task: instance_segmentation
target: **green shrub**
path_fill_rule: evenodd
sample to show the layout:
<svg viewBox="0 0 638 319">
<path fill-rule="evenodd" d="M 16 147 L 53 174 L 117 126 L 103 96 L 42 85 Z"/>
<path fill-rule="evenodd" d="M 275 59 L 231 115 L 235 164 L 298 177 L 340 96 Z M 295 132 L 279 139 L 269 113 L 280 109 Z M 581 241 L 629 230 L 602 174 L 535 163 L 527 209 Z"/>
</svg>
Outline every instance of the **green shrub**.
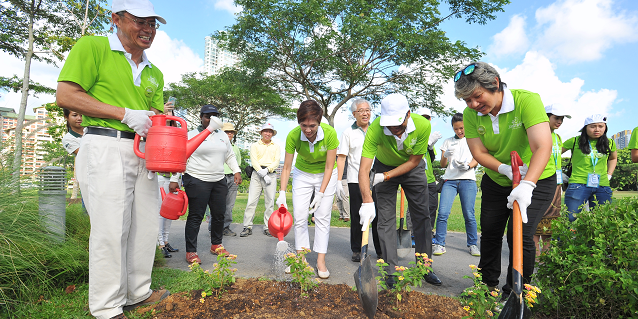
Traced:
<svg viewBox="0 0 638 319">
<path fill-rule="evenodd" d="M 552 223 L 553 239 L 549 250 L 541 256 L 536 278 L 543 292 L 539 303 L 541 311 L 563 318 L 621 318 L 638 317 L 638 198 L 626 198 L 621 200 L 615 200 L 609 204 L 598 206 L 590 212 L 583 211 L 573 223 L 569 222 L 565 216 Z"/>
</svg>

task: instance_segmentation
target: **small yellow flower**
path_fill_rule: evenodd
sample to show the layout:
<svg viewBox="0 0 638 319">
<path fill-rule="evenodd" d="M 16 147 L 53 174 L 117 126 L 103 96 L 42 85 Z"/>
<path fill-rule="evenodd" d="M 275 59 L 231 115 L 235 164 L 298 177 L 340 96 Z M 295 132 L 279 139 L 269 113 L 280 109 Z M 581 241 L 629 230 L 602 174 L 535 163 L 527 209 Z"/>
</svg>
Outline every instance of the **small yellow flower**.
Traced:
<svg viewBox="0 0 638 319">
<path fill-rule="evenodd" d="M 400 281 L 404 280 L 404 277 L 403 276 L 399 276 L 398 278 Z"/>
<path fill-rule="evenodd" d="M 488 310 L 486 310 L 488 316 L 492 317 L 493 315 L 492 311 Z"/>
<path fill-rule="evenodd" d="M 494 297 L 497 297 L 498 295 L 499 294 L 495 291 L 493 291 L 489 293 Z"/>
<path fill-rule="evenodd" d="M 480 278 L 480 274 L 475 272 L 476 273 L 473 273 L 474 276 L 478 278 L 479 276 Z"/>
<path fill-rule="evenodd" d="M 468 266 L 473 270 L 477 269 L 477 266 L 472 264 Z"/>
<path fill-rule="evenodd" d="M 400 266 L 395 266 L 395 270 L 400 271 Z"/>
<path fill-rule="evenodd" d="M 218 268 L 219 265 L 216 263 L 214 263 L 213 267 L 216 268 Z"/>
<path fill-rule="evenodd" d="M 202 292 L 201 294 L 202 298 L 205 298 L 207 296 L 206 292 Z"/>
<path fill-rule="evenodd" d="M 417 256 L 417 257 L 421 256 L 421 254 L 417 252 L 416 251 L 415 256 Z"/>
<path fill-rule="evenodd" d="M 200 298 L 200 303 L 204 303 L 205 301 L 205 299 L 204 298 Z"/>
<path fill-rule="evenodd" d="M 386 262 L 382 259 L 378 259 L 377 262 L 378 263 L 384 263 Z"/>
<path fill-rule="evenodd" d="M 470 311 L 470 307 L 468 306 L 464 306 L 463 309 L 469 312 Z"/>
</svg>

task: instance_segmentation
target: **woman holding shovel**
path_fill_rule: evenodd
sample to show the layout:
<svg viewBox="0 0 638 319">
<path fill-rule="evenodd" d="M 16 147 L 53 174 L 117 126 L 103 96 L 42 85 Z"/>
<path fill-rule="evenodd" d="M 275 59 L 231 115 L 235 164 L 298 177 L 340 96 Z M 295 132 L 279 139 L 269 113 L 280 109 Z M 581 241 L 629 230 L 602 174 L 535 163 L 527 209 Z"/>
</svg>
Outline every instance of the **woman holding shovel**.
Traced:
<svg viewBox="0 0 638 319">
<path fill-rule="evenodd" d="M 497 288 L 499 282 L 503 233 L 507 224 L 507 239 L 510 252 L 507 278 L 507 282 L 503 287 L 503 298 L 507 298 L 512 290 L 512 223 L 507 223 L 512 217 L 512 208 L 515 201 L 519 203 L 523 224 L 523 281 L 529 283 L 533 272 L 535 260 L 535 248 L 533 237 L 537 226 L 552 200 L 556 186 L 556 169 L 554 163 L 549 161 L 552 150 L 552 142 L 548 119 L 539 95 L 525 90 L 515 89 L 509 90 L 493 67 L 483 62 L 476 62 L 468 65 L 455 74 L 455 96 L 465 101 L 467 106 L 463 115 L 467 142 L 473 157 L 480 164 L 487 169 L 481 183 L 482 194 L 481 215 L 481 239 L 479 268 L 482 274 L 483 282 L 493 289 Z M 523 179 L 518 187 L 512 190 L 512 172 L 510 152 L 517 151 L 525 165 L 519 168 Z"/>
<path fill-rule="evenodd" d="M 318 276 L 323 279 L 327 279 L 330 274 L 325 261 L 328 244 L 333 197 L 335 193 L 337 178 L 336 156 L 339 143 L 336 132 L 330 125 L 322 123 L 323 110 L 316 101 L 308 100 L 302 102 L 297 112 L 299 126 L 291 130 L 286 139 L 284 167 L 281 173 L 281 183 L 279 195 L 276 201 L 277 206 L 283 205 L 287 208 L 285 191 L 292 171 L 293 178 L 292 187 L 292 195 L 295 224 L 295 244 L 297 252 L 310 247 L 307 219 L 309 214 L 314 214 L 316 224 L 313 249 L 318 255 L 316 264 Z M 294 171 L 291 167 L 295 151 L 297 155 Z M 314 191 L 314 199 L 310 199 Z"/>
</svg>

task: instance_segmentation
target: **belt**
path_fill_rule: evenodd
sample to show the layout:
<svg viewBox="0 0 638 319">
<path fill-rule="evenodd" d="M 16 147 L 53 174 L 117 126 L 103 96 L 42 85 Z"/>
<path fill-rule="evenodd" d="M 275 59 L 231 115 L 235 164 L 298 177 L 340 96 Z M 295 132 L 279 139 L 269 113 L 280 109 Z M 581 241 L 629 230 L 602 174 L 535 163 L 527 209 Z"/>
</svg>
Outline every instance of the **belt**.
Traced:
<svg viewBox="0 0 638 319">
<path fill-rule="evenodd" d="M 101 136 L 117 137 L 129 139 L 134 139 L 135 135 L 135 133 L 131 132 L 126 132 L 113 129 L 98 127 L 87 127 L 87 131 L 86 134 L 103 135 Z"/>
<path fill-rule="evenodd" d="M 224 174 L 227 176 L 234 177 L 234 174 L 232 173 L 228 173 L 230 174 Z"/>
</svg>

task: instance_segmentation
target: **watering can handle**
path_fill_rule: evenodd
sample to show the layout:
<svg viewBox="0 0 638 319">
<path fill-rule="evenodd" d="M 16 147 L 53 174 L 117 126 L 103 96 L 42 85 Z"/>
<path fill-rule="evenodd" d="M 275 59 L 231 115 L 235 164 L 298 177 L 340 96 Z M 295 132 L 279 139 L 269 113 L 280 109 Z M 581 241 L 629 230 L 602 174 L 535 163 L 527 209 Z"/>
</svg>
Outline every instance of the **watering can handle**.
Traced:
<svg viewBox="0 0 638 319">
<path fill-rule="evenodd" d="M 180 117 L 168 115 L 165 115 L 166 119 L 169 120 L 174 120 L 180 123 L 181 125 L 181 127 L 180 128 L 186 131 L 187 131 L 187 125 L 185 121 L 185 120 Z"/>
<path fill-rule="evenodd" d="M 511 164 L 513 177 L 512 182 L 513 180 L 513 188 L 517 187 L 520 183 L 521 179 L 520 168 L 524 163 L 519 155 L 516 151 L 512 151 L 510 154 L 511 160 Z"/>
<path fill-rule="evenodd" d="M 184 199 L 184 205 L 182 211 L 179 215 L 179 216 L 183 216 L 186 212 L 188 207 L 189 202 L 188 201 L 188 197 L 184 190 L 178 190 L 182 195 Z"/>
<path fill-rule="evenodd" d="M 136 134 L 135 133 L 134 142 L 134 146 L 133 148 L 134 152 L 139 158 L 144 159 L 145 159 L 145 153 L 140 151 L 139 148 L 139 146 L 141 139 L 140 135 Z"/>
</svg>

